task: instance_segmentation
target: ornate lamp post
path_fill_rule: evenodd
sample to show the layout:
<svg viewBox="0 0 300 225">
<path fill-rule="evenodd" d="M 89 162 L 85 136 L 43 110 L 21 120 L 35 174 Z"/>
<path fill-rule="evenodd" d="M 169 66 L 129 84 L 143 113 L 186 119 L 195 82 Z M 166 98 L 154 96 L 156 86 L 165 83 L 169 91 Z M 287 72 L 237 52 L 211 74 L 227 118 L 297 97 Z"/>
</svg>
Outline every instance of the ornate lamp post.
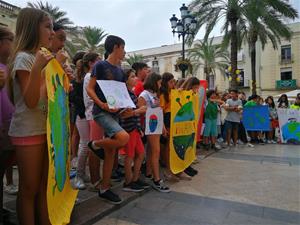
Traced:
<svg viewBox="0 0 300 225">
<path fill-rule="evenodd" d="M 180 9 L 181 15 L 181 19 L 178 19 L 173 13 L 173 15 L 170 19 L 173 36 L 177 33 L 178 33 L 178 38 L 182 37 L 182 60 L 184 63 L 185 59 L 185 36 L 188 35 L 194 35 L 195 33 L 194 31 L 196 27 L 197 22 L 193 16 L 192 16 L 188 10 L 188 8 L 184 3 Z M 186 71 L 188 66 L 184 64 L 180 65 L 179 64 L 179 68 L 182 72 L 182 76 L 184 79 L 185 75 L 185 71 Z"/>
</svg>

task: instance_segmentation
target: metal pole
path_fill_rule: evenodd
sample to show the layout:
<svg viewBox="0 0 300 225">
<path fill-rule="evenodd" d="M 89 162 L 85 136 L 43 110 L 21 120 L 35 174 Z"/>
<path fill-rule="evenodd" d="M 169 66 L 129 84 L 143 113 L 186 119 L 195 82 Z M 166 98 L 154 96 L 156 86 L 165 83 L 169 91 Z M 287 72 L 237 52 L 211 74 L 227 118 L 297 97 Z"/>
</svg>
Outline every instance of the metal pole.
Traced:
<svg viewBox="0 0 300 225">
<path fill-rule="evenodd" d="M 185 58 L 185 30 L 183 30 L 182 35 L 182 59 L 184 62 Z M 185 78 L 185 71 L 183 68 L 182 73 L 182 78 Z"/>
</svg>

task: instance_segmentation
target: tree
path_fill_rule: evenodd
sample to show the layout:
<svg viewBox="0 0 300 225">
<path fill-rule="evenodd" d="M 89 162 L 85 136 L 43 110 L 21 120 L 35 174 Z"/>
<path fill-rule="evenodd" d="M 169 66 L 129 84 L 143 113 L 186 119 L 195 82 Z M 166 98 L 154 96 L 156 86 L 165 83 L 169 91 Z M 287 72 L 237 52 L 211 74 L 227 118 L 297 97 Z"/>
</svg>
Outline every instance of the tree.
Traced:
<svg viewBox="0 0 300 225">
<path fill-rule="evenodd" d="M 192 12 L 197 20 L 197 25 L 196 34 L 202 26 L 206 25 L 206 31 L 205 35 L 204 40 L 207 40 L 211 32 L 218 22 L 224 20 L 222 30 L 224 33 L 223 41 L 223 45 L 226 46 L 230 43 L 230 60 L 232 71 L 233 71 L 232 75 L 231 88 L 237 88 L 237 82 L 236 78 L 237 76 L 235 72 L 237 69 L 237 57 L 238 51 L 241 41 L 239 38 L 238 31 L 239 21 L 242 17 L 242 9 L 244 4 L 246 0 L 194 0 L 190 3 L 189 7 Z"/>
<path fill-rule="evenodd" d="M 252 92 L 252 94 L 256 94 L 256 42 L 260 40 L 263 50 L 269 39 L 272 44 L 274 49 L 277 49 L 281 37 L 288 39 L 290 39 L 292 34 L 290 30 L 286 24 L 284 24 L 283 19 L 288 18 L 295 19 L 298 15 L 297 10 L 283 0 L 248 0 L 246 5 L 244 7 L 244 14 L 247 20 L 247 25 L 244 27 L 243 31 L 249 46 L 249 49 L 251 60 Z"/>
<path fill-rule="evenodd" d="M 144 56 L 140 54 L 132 54 L 134 55 L 129 55 L 129 56 L 125 58 L 125 60 L 131 67 L 134 63 L 139 62 L 144 62 Z"/>
<path fill-rule="evenodd" d="M 104 49 L 103 44 L 100 43 L 104 40 L 103 39 L 109 34 L 106 34 L 104 30 L 101 28 L 100 28 L 88 26 L 86 27 L 84 27 L 82 31 L 83 36 L 82 38 L 78 38 L 74 41 L 81 45 L 81 49 L 84 51 L 91 51 L 96 52 L 100 54 L 104 54 Z"/>
<path fill-rule="evenodd" d="M 39 1 L 35 3 L 30 2 L 26 3 L 28 4 L 28 7 L 40 9 L 46 12 L 52 17 L 53 21 L 54 22 L 63 26 L 66 31 L 74 31 L 75 29 L 76 28 L 72 25 L 75 24 L 67 17 L 67 13 L 65 11 L 61 11 L 59 7 L 49 4 L 48 2 L 44 3 L 41 1 Z"/>
<path fill-rule="evenodd" d="M 229 61 L 229 55 L 226 49 L 223 48 L 220 44 L 214 45 L 213 44 L 214 37 L 209 40 L 205 40 L 195 44 L 193 49 L 189 50 L 188 56 L 189 58 L 192 62 L 194 71 L 197 71 L 200 66 L 204 64 L 204 73 L 206 77 L 206 78 L 209 82 L 209 88 L 212 89 L 214 88 L 214 84 L 210 78 L 215 78 L 216 74 L 216 69 L 219 69 L 224 75 L 225 69 L 228 65 Z"/>
</svg>

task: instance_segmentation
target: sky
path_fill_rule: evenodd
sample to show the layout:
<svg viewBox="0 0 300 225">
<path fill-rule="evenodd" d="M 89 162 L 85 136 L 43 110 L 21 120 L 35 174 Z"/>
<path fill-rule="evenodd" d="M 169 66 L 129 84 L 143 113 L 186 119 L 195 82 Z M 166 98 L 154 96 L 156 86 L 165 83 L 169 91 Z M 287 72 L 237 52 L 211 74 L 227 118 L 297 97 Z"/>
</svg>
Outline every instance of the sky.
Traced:
<svg viewBox="0 0 300 225">
<path fill-rule="evenodd" d="M 179 9 L 182 5 L 182 3 L 188 4 L 190 0 L 185 1 L 181 0 L 48 0 L 48 2 L 54 6 L 58 6 L 61 10 L 66 11 L 67 15 L 74 24 L 80 26 L 94 26 L 102 28 L 108 33 L 122 37 L 126 43 L 126 50 L 127 52 L 172 44 L 180 42 L 177 36 L 173 37 L 169 19 L 170 19 L 174 13 L 179 19 L 180 15 Z M 3 0 L 19 7 L 25 7 L 28 1 L 32 2 L 36 2 L 36 0 Z M 300 0 L 291 0 L 292 4 L 300 11 Z M 220 27 L 216 27 L 212 33 L 212 36 L 217 36 L 221 35 L 220 31 Z M 196 38 L 202 38 L 204 35 L 204 28 L 197 34 Z"/>
</svg>

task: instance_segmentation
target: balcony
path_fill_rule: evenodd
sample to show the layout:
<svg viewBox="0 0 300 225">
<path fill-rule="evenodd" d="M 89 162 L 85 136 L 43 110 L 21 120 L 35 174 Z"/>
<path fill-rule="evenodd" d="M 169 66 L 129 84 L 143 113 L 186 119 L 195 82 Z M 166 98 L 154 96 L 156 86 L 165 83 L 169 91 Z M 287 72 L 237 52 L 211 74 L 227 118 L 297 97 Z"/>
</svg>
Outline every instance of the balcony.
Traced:
<svg viewBox="0 0 300 225">
<path fill-rule="evenodd" d="M 279 64 L 282 65 L 292 64 L 294 62 L 293 59 L 294 59 L 293 54 L 289 56 L 291 57 L 287 58 L 288 57 L 285 58 L 280 55 L 279 58 Z"/>
<path fill-rule="evenodd" d="M 292 79 L 290 80 L 276 80 L 276 89 L 295 89 L 297 88 L 297 84 L 296 79 Z"/>
</svg>

